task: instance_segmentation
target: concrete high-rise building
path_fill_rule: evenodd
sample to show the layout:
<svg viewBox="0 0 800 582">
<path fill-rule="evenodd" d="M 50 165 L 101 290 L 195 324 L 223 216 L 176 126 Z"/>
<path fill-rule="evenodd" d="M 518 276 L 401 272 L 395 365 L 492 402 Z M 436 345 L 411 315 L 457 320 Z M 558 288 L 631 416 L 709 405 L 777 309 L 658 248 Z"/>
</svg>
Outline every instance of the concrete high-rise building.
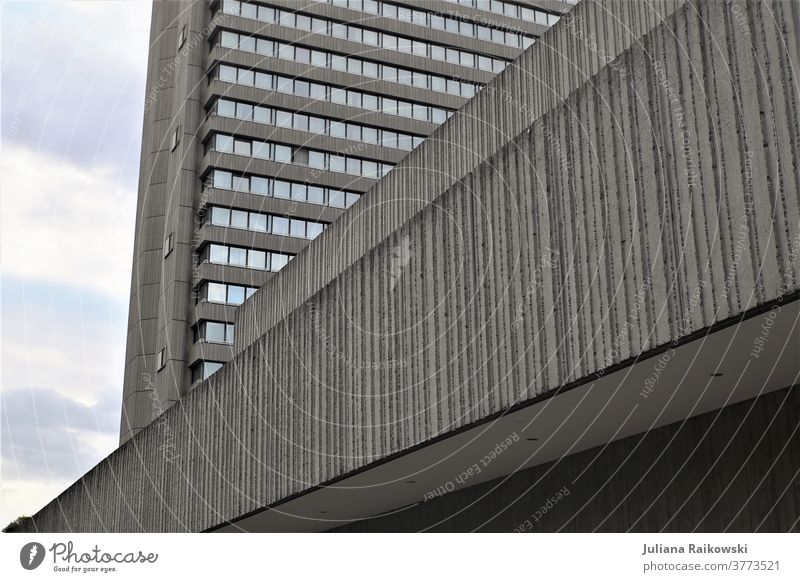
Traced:
<svg viewBox="0 0 800 582">
<path fill-rule="evenodd" d="M 156 1 L 153 5 L 120 438 L 123 443 L 232 357 L 234 310 L 269 279 L 397 163 L 571 8 L 572 3 L 553 0 L 338 0 Z"/>
<path fill-rule="evenodd" d="M 700 0 L 584 0 L 415 149 L 282 270 L 235 310 L 233 358 L 15 530 L 31 532 L 338 531 L 643 531 L 716 532 L 797 531 L 799 520 L 797 413 L 800 403 L 800 154 L 800 5 L 792 0 L 723 3 Z M 208 152 L 222 160 L 248 157 Z"/>
</svg>

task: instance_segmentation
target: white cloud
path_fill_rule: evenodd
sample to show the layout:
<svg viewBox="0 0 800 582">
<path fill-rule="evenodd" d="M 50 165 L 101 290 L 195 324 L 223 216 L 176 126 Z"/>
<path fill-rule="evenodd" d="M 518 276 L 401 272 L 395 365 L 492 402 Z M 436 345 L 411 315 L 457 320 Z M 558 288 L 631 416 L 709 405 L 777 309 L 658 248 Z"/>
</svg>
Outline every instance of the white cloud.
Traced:
<svg viewBox="0 0 800 582">
<path fill-rule="evenodd" d="M 136 194 L 119 186 L 111 169 L 98 167 L 88 170 L 58 159 L 42 151 L 35 153 L 18 145 L 4 148 L 0 169 L 3 208 L 0 223 L 4 241 L 0 254 L 4 274 L 59 285 L 67 285 L 99 292 L 124 301 L 129 295 Z"/>
<path fill-rule="evenodd" d="M 74 2 L 0 2 L 2 32 L 3 83 L 1 87 L 4 106 L 1 112 L 4 142 L 24 145 L 35 151 L 45 150 L 85 167 L 99 164 L 113 167 L 119 177 L 133 183 L 137 179 L 148 43 L 150 2 Z"/>
<path fill-rule="evenodd" d="M 5 525 L 19 515 L 31 515 L 117 447 L 119 419 L 119 397 L 110 395 L 92 405 L 85 405 L 73 398 L 49 389 L 4 389 L 2 393 L 2 413 L 0 417 L 0 453 L 2 460 L 2 485 L 0 489 L 0 524 Z"/>
<path fill-rule="evenodd" d="M 85 310 L 80 309 L 80 298 L 71 297 L 50 306 L 34 299 L 25 299 L 14 304 L 4 298 L 3 309 L 2 390 L 48 387 L 84 405 L 91 405 L 110 394 L 121 397 L 125 347 L 125 323 L 124 306 L 119 305 L 103 310 L 102 305 L 84 300 Z"/>
<path fill-rule="evenodd" d="M 3 75 L 1 120 L 3 148 L 0 158 L 1 232 L 0 261 L 3 271 L 2 322 L 2 408 L 0 528 L 19 515 L 34 513 L 117 446 L 135 212 L 137 180 L 151 3 L 137 0 L 103 1 L 0 2 L 0 38 Z"/>
</svg>

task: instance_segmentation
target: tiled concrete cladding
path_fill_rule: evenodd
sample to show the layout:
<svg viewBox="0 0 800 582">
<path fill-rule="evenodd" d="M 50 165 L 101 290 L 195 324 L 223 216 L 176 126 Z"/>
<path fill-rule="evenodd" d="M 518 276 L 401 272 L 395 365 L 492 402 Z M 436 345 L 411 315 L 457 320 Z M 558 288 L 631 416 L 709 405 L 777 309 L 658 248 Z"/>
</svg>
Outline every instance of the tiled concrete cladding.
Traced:
<svg viewBox="0 0 800 582">
<path fill-rule="evenodd" d="M 798 210 L 800 127 L 797 88 L 798 6 L 790 2 L 738 3 L 744 21 L 727 4 L 695 1 L 679 6 L 659 25 L 644 3 L 584 2 L 576 8 L 577 27 L 607 19 L 594 37 L 625 50 L 605 68 L 587 63 L 593 50 L 566 20 L 558 24 L 511 69 L 433 136 L 241 310 L 239 355 L 37 514 L 31 526 L 43 531 L 194 531 L 209 528 L 456 429 L 761 305 L 796 294 L 800 288 L 800 217 Z M 650 31 L 640 42 L 611 41 L 626 19 Z M 339 250 L 320 268 L 313 259 L 326 245 Z M 278 295 L 284 314 L 263 299 L 267 293 Z M 587 81 L 585 70 L 600 70 Z"/>
</svg>

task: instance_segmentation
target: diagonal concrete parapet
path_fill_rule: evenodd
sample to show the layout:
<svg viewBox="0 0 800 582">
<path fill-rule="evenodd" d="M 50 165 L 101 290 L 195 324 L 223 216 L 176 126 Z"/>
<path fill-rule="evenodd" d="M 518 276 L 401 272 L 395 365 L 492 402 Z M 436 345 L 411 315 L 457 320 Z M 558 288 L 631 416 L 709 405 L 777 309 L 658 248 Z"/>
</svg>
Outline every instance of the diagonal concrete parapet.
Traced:
<svg viewBox="0 0 800 582">
<path fill-rule="evenodd" d="M 431 137 L 413 151 L 354 208 L 341 223 L 320 236 L 310 248 L 295 258 L 278 279 L 268 282 L 237 314 L 236 352 L 243 349 L 336 277 L 445 191 L 506 145 L 535 120 L 554 107 L 686 1 L 682 0 L 656 0 L 642 4 L 625 0 L 604 0 L 600 2 L 582 2 L 489 84 Z"/>
<path fill-rule="evenodd" d="M 764 309 L 796 300 L 800 286 L 800 115 L 798 105 L 798 6 L 790 2 L 586 2 L 555 27 L 429 139 L 239 311 L 236 358 L 111 455 L 33 517 L 29 529 L 41 531 L 196 531 L 214 528 L 415 451 L 580 384 L 632 367 L 637 359 L 689 341 Z M 769 389 L 782 388 L 797 380 L 797 356 L 789 351 L 790 367 Z M 266 293 L 280 295 L 280 311 L 269 311 Z"/>
</svg>

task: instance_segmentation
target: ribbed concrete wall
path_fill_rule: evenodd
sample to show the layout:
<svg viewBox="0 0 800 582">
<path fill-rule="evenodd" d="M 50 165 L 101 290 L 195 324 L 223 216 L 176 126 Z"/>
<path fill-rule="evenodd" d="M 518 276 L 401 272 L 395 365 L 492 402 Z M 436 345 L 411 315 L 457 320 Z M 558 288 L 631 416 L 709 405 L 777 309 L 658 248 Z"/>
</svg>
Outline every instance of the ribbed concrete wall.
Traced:
<svg viewBox="0 0 800 582">
<path fill-rule="evenodd" d="M 121 443 L 149 424 L 158 413 L 180 399 L 188 372 L 186 355 L 191 337 L 186 328 L 190 317 L 192 242 L 195 213 L 193 199 L 199 186 L 196 170 L 198 146 L 197 128 L 204 113 L 198 96 L 205 69 L 203 58 L 207 35 L 203 32 L 210 17 L 207 3 L 185 0 L 161 0 L 153 2 L 136 223 L 120 435 Z M 168 346 L 166 368 L 157 376 L 156 354 L 164 346 Z M 164 241 L 170 233 L 173 237 L 173 251 L 165 258 Z M 171 151 L 171 137 L 177 129 L 181 139 L 175 150 Z M 179 32 L 186 26 L 186 43 L 178 48 Z"/>
<path fill-rule="evenodd" d="M 496 78 L 485 90 L 470 101 L 428 140 L 412 152 L 353 209 L 342 222 L 330 229 L 285 269 L 283 276 L 267 283 L 236 315 L 237 334 L 235 350 L 239 352 L 363 256 L 447 189 L 500 149 L 542 115 L 558 104 L 600 69 L 682 4 L 686 0 L 651 0 L 647 2 L 631 2 L 627 0 L 605 0 L 601 2 L 582 2 Z"/>
<path fill-rule="evenodd" d="M 320 270 L 307 273 L 312 300 L 286 295 L 301 305 L 242 351 L 233 362 L 169 410 L 34 517 L 39 530 L 201 530 L 329 480 L 567 383 L 800 289 L 798 190 L 800 133 L 796 84 L 798 30 L 796 5 L 784 2 L 739 5 L 745 20 L 721 3 L 691 2 L 532 124 L 502 148 L 476 127 L 474 143 L 445 126 L 429 141 L 430 156 L 454 141 L 473 151 L 498 150 L 484 164 L 465 164 L 462 180 L 438 177 L 412 181 L 395 194 L 419 200 L 419 209 L 408 222 L 393 213 L 380 214 L 359 203 L 348 214 L 368 213 L 358 226 L 365 245 L 396 223 L 399 228 L 318 292 L 312 290 L 324 277 Z M 565 25 L 553 29 L 553 44 L 584 42 Z M 559 78 L 562 67 L 532 63 L 531 75 Z M 345 265 L 360 238 L 339 234 Z M 585 4 L 583 19 L 602 10 Z M 513 86 L 510 95 L 528 94 L 523 86 Z M 333 232 L 347 231 L 346 217 Z M 272 290 L 281 294 L 281 276 Z M 259 325 L 269 328 L 269 312 Z"/>
<path fill-rule="evenodd" d="M 222 3 L 203 0 L 158 0 L 153 7 L 141 173 L 120 439 L 125 442 L 191 389 L 191 367 L 201 360 L 226 362 L 233 356 L 230 347 L 196 340 L 192 328 L 202 320 L 232 322 L 234 307 L 191 300 L 202 279 L 238 285 L 260 286 L 272 273 L 202 262 L 194 254 L 202 243 L 247 239 L 242 246 L 296 253 L 309 241 L 298 238 L 253 236 L 252 232 L 201 226 L 198 221 L 202 207 L 256 205 L 255 210 L 329 222 L 341 215 L 341 209 L 256 195 L 232 195 L 232 190 L 201 187 L 201 180 L 212 168 L 275 177 L 363 193 L 375 183 L 375 179 L 330 171 L 311 172 L 307 166 L 280 163 L 211 151 L 204 154 L 203 142 L 215 131 L 267 139 L 287 145 L 308 146 L 331 152 L 350 151 L 375 162 L 396 163 L 406 152 L 402 150 L 211 114 L 206 109 L 220 97 L 338 119 L 424 136 L 436 129 L 436 123 L 293 95 L 211 79 L 214 65 L 219 62 L 338 87 L 355 87 L 374 94 L 457 111 L 467 99 L 428 89 L 214 45 L 219 30 L 233 30 L 342 54 L 362 54 L 369 45 L 243 17 L 218 10 Z M 373 28 L 421 41 L 513 60 L 522 49 L 393 19 L 367 17 Z M 397 51 L 371 48 L 367 51 L 384 64 L 419 70 L 482 84 L 492 79 L 494 73 Z M 268 4 L 335 21 L 364 18 L 367 14 L 343 6 L 309 0 L 272 0 Z M 468 22 L 481 17 L 478 10 L 437 0 L 423 0 L 420 5 L 428 9 L 457 13 Z M 493 14 L 494 23 L 538 37 L 547 27 Z M 572 6 L 557 0 L 549 0 L 545 7 L 559 15 Z M 174 151 L 169 148 L 172 132 L 179 127 L 182 139 Z M 165 348 L 167 364 L 159 370 L 156 355 Z M 175 250 L 165 253 L 164 243 L 171 234 Z M 183 29 L 187 37 L 182 47 L 177 44 Z"/>
</svg>

